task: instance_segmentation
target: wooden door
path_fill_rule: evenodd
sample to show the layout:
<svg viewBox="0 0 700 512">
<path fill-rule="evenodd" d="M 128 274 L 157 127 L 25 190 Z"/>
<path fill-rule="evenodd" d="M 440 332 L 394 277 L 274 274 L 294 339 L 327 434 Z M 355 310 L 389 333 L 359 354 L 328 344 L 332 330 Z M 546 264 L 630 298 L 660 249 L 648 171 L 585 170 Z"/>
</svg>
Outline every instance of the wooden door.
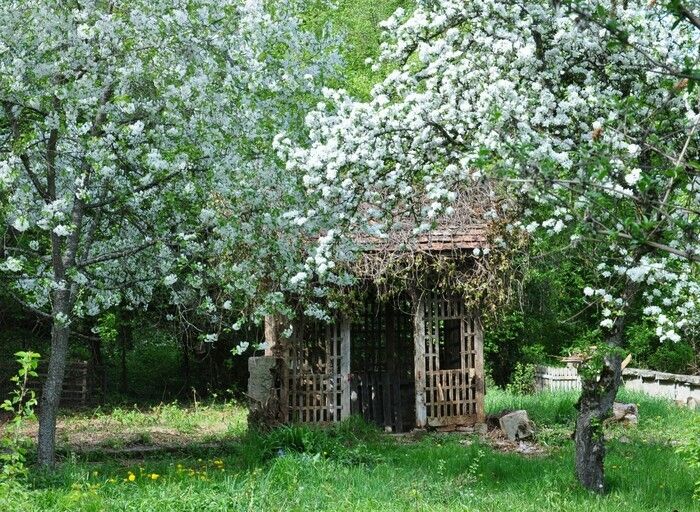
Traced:
<svg viewBox="0 0 700 512">
<path fill-rule="evenodd" d="M 427 424 L 434 427 L 457 425 L 469 425 L 484 421 L 483 348 L 483 338 L 481 325 L 478 316 L 467 310 L 462 299 L 457 297 L 443 297 L 435 293 L 431 293 L 424 297 L 425 359 L 425 404 Z"/>
<path fill-rule="evenodd" d="M 348 375 L 340 356 L 343 350 L 347 351 L 348 336 L 343 336 L 342 322 L 338 321 L 333 323 L 313 322 L 300 323 L 296 334 L 289 344 L 288 369 L 288 418 L 289 422 L 312 423 L 329 423 L 341 421 L 344 404 L 343 393 Z"/>
</svg>

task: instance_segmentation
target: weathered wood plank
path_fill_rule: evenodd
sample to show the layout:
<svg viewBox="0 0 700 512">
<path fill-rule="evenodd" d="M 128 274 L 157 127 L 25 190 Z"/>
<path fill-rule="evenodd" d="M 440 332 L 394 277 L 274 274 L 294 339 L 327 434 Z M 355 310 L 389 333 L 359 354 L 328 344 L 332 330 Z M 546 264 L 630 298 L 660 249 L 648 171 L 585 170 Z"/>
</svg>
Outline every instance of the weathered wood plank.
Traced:
<svg viewBox="0 0 700 512">
<path fill-rule="evenodd" d="M 341 323 L 340 367 L 341 389 L 341 419 L 347 419 L 351 414 L 351 387 L 350 383 L 351 373 L 351 333 L 350 322 L 348 318 L 343 316 Z"/>
<path fill-rule="evenodd" d="M 425 332 L 425 324 L 424 307 L 422 297 L 414 290 L 412 291 L 413 313 L 414 335 L 414 366 L 416 417 L 416 427 L 421 428 L 425 428 L 427 424 L 427 418 L 425 390 L 426 381 Z"/>
<path fill-rule="evenodd" d="M 484 402 L 485 392 L 484 365 L 484 342 L 483 327 L 480 314 L 477 312 L 474 313 L 474 332 L 475 330 L 474 343 L 475 354 L 474 363 L 476 376 L 475 379 L 475 389 L 476 413 L 477 421 L 481 423 L 485 421 L 485 406 Z"/>
</svg>

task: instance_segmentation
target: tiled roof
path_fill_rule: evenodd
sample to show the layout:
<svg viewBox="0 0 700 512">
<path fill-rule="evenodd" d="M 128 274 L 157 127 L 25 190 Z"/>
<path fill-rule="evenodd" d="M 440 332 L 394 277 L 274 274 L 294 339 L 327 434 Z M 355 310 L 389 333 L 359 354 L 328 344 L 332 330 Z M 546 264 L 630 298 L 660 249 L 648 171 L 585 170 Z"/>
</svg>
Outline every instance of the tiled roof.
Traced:
<svg viewBox="0 0 700 512">
<path fill-rule="evenodd" d="M 419 236 L 417 242 L 419 249 L 430 251 L 438 251 L 466 249 L 471 249 L 483 247 L 487 244 L 486 229 L 485 225 L 473 225 L 459 228 L 453 227 L 431 231 Z"/>
<path fill-rule="evenodd" d="M 400 242 L 396 240 L 373 237 L 358 237 L 357 242 L 368 252 L 399 251 L 404 249 L 428 252 L 436 252 L 466 250 L 485 247 L 487 243 L 487 230 L 485 225 L 455 226 L 442 226 L 437 229 L 412 237 L 406 237 L 405 241 Z"/>
</svg>

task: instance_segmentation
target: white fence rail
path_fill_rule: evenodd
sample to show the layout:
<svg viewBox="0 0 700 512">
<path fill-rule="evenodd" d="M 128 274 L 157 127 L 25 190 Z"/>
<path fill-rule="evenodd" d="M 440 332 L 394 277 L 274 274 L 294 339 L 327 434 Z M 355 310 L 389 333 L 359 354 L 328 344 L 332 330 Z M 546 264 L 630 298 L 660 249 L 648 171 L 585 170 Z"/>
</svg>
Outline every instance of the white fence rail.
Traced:
<svg viewBox="0 0 700 512">
<path fill-rule="evenodd" d="M 681 375 L 634 368 L 625 368 L 623 372 L 623 384 L 626 389 L 640 391 L 655 397 L 665 398 L 694 409 L 700 409 L 700 376 Z M 535 370 L 535 391 L 550 390 L 581 390 L 581 384 L 576 368 L 570 367 L 555 367 L 538 365 Z"/>
</svg>

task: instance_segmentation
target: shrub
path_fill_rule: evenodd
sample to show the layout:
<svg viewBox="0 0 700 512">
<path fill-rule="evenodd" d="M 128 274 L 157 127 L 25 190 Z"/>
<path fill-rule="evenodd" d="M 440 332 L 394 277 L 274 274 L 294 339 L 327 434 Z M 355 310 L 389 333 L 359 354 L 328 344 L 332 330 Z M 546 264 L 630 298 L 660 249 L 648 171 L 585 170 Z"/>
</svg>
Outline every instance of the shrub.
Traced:
<svg viewBox="0 0 700 512">
<path fill-rule="evenodd" d="M 40 355 L 29 351 L 19 351 L 15 355 L 20 367 L 16 375 L 10 379 L 15 383 L 15 388 L 9 398 L 0 403 L 0 409 L 10 413 L 12 417 L 6 430 L 5 435 L 0 442 L 0 481 L 6 481 L 26 476 L 27 471 L 25 465 L 27 451 L 29 442 L 22 432 L 24 421 L 35 418 L 34 409 L 37 404 L 35 392 L 28 387 L 29 379 L 38 376 L 36 371 Z"/>
<path fill-rule="evenodd" d="M 629 349 L 635 358 L 635 366 L 673 373 L 692 373 L 693 367 L 696 360 L 696 350 L 692 339 L 684 339 L 674 343 L 664 343 L 659 341 L 659 337 L 655 334 L 654 327 L 647 322 L 633 324 L 627 331 Z"/>
<path fill-rule="evenodd" d="M 507 391 L 520 395 L 526 395 L 534 393 L 535 389 L 535 365 L 517 362 L 509 384 L 507 386 Z"/>
</svg>

